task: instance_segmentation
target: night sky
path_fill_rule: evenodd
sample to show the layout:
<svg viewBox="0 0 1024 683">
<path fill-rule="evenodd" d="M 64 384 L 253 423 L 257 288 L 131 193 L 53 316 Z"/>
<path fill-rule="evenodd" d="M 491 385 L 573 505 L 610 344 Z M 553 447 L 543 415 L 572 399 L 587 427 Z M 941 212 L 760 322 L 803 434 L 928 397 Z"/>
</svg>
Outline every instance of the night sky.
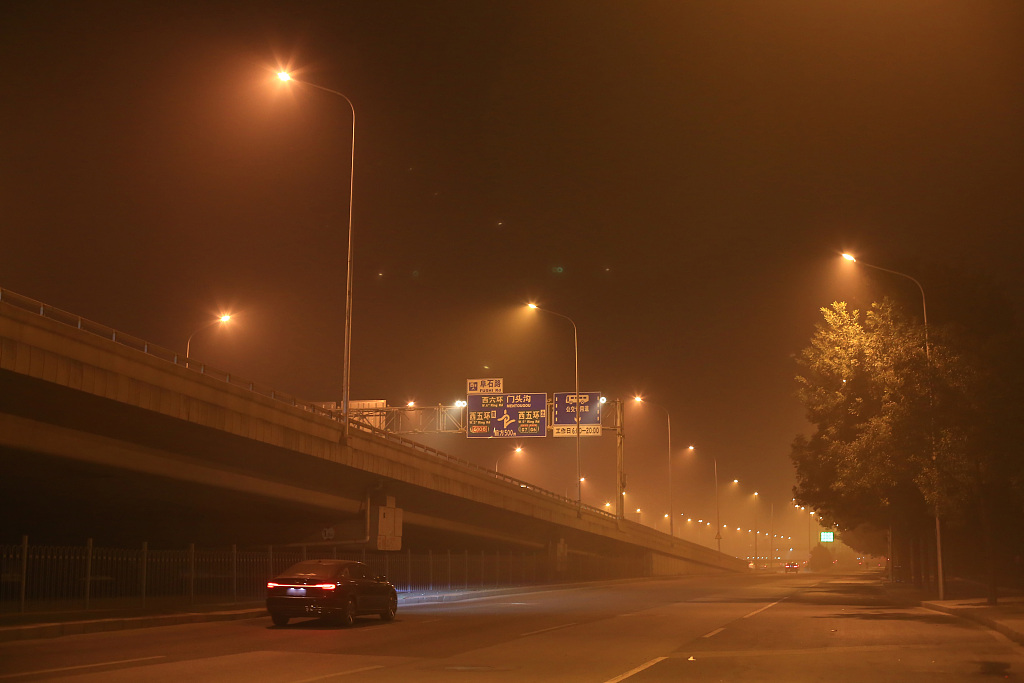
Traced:
<svg viewBox="0 0 1024 683">
<path fill-rule="evenodd" d="M 463 399 L 467 378 L 502 377 L 507 391 L 549 393 L 573 390 L 573 329 L 565 319 L 522 309 L 529 300 L 576 321 L 581 389 L 628 401 L 637 392 L 671 412 L 674 449 L 674 510 L 707 517 L 713 509 L 712 454 L 723 482 L 723 519 L 754 514 L 744 502 L 755 489 L 779 511 L 791 498 L 790 442 L 809 427 L 794 396 L 795 353 L 807 344 L 822 307 L 838 299 L 860 308 L 886 294 L 920 314 L 920 297 L 910 281 L 844 263 L 840 251 L 919 278 L 928 294 L 929 322 L 941 323 L 962 282 L 1005 294 L 997 307 L 1008 320 L 1024 309 L 1019 263 L 1024 239 L 1024 3 L 1006 1 L 708 2 L 621 0 L 238 2 L 14 2 L 0 9 L 4 94 L 0 117 L 0 286 L 173 349 L 222 311 L 237 315 L 229 326 L 204 329 L 192 337 L 192 357 L 309 400 L 341 399 L 351 116 L 343 98 L 273 77 L 284 66 L 301 80 L 344 92 L 356 106 L 352 398 L 432 405 Z M 643 508 L 645 524 L 667 511 L 665 412 L 630 402 L 626 407 L 627 509 Z M 461 457 L 575 496 L 573 439 L 527 440 L 523 455 L 511 456 L 512 441 L 430 438 Z M 584 440 L 584 502 L 599 505 L 614 498 L 614 440 Z"/>
</svg>

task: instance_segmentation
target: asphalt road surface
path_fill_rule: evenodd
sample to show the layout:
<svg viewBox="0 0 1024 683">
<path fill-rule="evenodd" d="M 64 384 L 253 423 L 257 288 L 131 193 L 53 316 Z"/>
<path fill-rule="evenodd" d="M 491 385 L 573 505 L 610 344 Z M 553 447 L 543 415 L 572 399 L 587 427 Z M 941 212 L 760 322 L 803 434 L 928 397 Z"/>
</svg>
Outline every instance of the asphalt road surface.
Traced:
<svg viewBox="0 0 1024 683">
<path fill-rule="evenodd" d="M 888 597 L 877 574 L 816 576 L 801 574 L 654 579 L 541 591 L 451 603 L 402 606 L 393 624 L 368 616 L 347 630 L 317 620 L 295 621 L 285 628 L 273 628 L 269 618 L 191 624 L 0 644 L 0 681 L 152 682 L 255 681 L 273 683 L 455 681 L 581 681 L 597 683 L 659 681 L 882 682 L 1024 680 L 1024 649 L 998 634 L 968 622 L 920 608 L 896 606 Z"/>
</svg>

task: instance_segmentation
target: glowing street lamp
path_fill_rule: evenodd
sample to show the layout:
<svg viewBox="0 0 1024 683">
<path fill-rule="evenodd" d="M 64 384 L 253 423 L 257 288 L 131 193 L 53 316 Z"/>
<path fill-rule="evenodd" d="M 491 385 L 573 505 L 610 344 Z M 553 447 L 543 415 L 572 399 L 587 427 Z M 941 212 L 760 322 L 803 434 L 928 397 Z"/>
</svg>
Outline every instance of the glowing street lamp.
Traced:
<svg viewBox="0 0 1024 683">
<path fill-rule="evenodd" d="M 669 411 L 663 406 L 645 401 L 642 396 L 636 395 L 633 400 L 638 403 L 647 403 L 662 410 L 666 414 L 667 424 L 668 456 L 668 476 L 667 480 L 669 501 L 669 513 L 666 515 L 669 519 L 669 528 L 670 536 L 674 536 L 673 494 L 672 483 L 672 450 L 671 427 L 671 417 Z M 695 447 L 689 446 L 688 450 L 692 451 Z"/>
<path fill-rule="evenodd" d="M 578 481 L 577 490 L 577 516 L 582 517 L 582 476 L 580 448 L 580 405 L 578 359 L 578 342 L 577 327 L 574 321 L 568 316 L 546 309 L 542 309 L 532 302 L 526 305 L 530 310 L 539 310 L 564 319 L 572 324 L 574 336 L 575 382 L 575 412 L 577 477 Z"/>
<path fill-rule="evenodd" d="M 721 553 L 721 539 L 722 541 L 721 530 L 723 527 L 720 516 L 720 507 L 719 484 L 718 476 L 717 457 L 712 455 L 714 466 L 715 499 L 716 505 L 716 532 L 715 539 L 717 542 L 717 550 Z M 695 447 L 691 445 L 688 450 L 694 451 Z M 710 521 L 707 525 L 710 526 Z"/>
<path fill-rule="evenodd" d="M 498 466 L 501 461 L 510 455 L 514 455 L 521 454 L 523 450 L 522 446 L 516 446 L 513 450 L 512 454 L 510 454 L 498 458 L 495 463 L 495 472 L 498 473 L 499 471 Z"/>
<path fill-rule="evenodd" d="M 341 92 L 312 83 L 294 80 L 288 72 L 282 71 L 276 75 L 283 82 L 295 82 L 341 97 L 348 105 L 351 111 L 351 142 L 348 222 L 347 262 L 344 345 L 343 353 L 342 405 L 344 434 L 347 439 L 349 431 L 350 375 L 351 361 L 351 345 L 354 271 L 353 266 L 353 221 L 354 167 L 356 114 L 354 106 L 350 99 Z"/>
<path fill-rule="evenodd" d="M 189 359 L 191 338 L 192 340 L 196 333 L 219 323 L 224 324 L 230 321 L 232 316 L 229 314 L 224 314 L 211 321 L 195 330 L 188 338 L 186 346 L 186 352 L 185 356 L 187 365 L 187 360 Z"/>
<path fill-rule="evenodd" d="M 842 257 L 849 262 L 861 265 L 905 278 L 913 282 L 921 293 L 926 360 L 929 370 L 931 369 L 926 300 L 924 289 L 918 280 L 908 274 L 867 263 L 859 260 L 849 253 L 843 253 Z M 938 505 L 936 501 L 935 514 L 936 561 L 937 567 L 937 576 L 939 600 L 944 600 L 945 592 L 941 536 L 941 525 L 938 510 Z M 936 457 L 934 447 L 934 435 L 932 435 L 933 446 L 932 459 L 934 463 Z"/>
</svg>

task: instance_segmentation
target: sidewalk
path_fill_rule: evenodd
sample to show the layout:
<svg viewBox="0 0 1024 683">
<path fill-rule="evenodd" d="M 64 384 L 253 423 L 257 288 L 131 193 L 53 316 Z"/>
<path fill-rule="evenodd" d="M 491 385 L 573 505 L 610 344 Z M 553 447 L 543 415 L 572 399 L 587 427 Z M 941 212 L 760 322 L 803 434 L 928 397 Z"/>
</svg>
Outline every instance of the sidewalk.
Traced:
<svg viewBox="0 0 1024 683">
<path fill-rule="evenodd" d="M 1000 633 L 1024 646 L 1024 597 L 1019 597 L 1000 598 L 996 606 L 989 606 L 985 599 L 970 599 L 935 601 L 922 601 L 920 606 L 974 621 Z"/>
<path fill-rule="evenodd" d="M 952 597 L 942 601 L 930 599 L 917 589 L 896 584 L 883 583 L 883 588 L 890 597 L 899 602 L 912 604 L 965 619 L 973 621 L 1002 634 L 1019 644 L 1024 645 L 1024 596 L 1015 591 L 1001 591 L 996 605 L 989 605 L 985 596 L 986 590 L 983 585 L 957 581 L 953 578 L 947 584 L 947 594 Z"/>
</svg>

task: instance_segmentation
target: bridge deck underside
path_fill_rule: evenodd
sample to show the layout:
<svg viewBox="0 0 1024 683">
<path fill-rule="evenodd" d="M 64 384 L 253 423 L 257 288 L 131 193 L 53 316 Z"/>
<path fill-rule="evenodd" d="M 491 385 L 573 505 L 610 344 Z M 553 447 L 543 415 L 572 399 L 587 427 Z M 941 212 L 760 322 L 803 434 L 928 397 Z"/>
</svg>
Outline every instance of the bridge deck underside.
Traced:
<svg viewBox="0 0 1024 683">
<path fill-rule="evenodd" d="M 424 490 L 318 458 L 314 458 L 5 371 L 0 371 L 0 411 L 5 417 L 6 441 L 17 440 L 12 431 L 35 428 L 74 435 L 73 440 L 31 449 L 0 447 L 0 513 L 7 533 L 69 542 L 102 535 L 117 543 L 141 541 L 259 544 L 317 541 L 320 530 L 346 520 L 363 520 L 361 509 L 367 491 L 379 488 L 406 506 L 403 546 L 415 549 L 445 547 L 481 549 L 501 547 L 546 548 L 553 530 L 471 502 Z M 255 491 L 236 478 L 248 478 L 255 471 L 270 484 Z M 116 465 L 105 461 L 121 454 L 130 460 Z M 448 518 L 473 520 L 473 524 L 441 521 Z M 606 543 L 592 546 L 594 552 L 609 550 Z M 507 533 L 492 530 L 507 525 Z M 48 438 L 36 443 L 52 444 Z"/>
</svg>

